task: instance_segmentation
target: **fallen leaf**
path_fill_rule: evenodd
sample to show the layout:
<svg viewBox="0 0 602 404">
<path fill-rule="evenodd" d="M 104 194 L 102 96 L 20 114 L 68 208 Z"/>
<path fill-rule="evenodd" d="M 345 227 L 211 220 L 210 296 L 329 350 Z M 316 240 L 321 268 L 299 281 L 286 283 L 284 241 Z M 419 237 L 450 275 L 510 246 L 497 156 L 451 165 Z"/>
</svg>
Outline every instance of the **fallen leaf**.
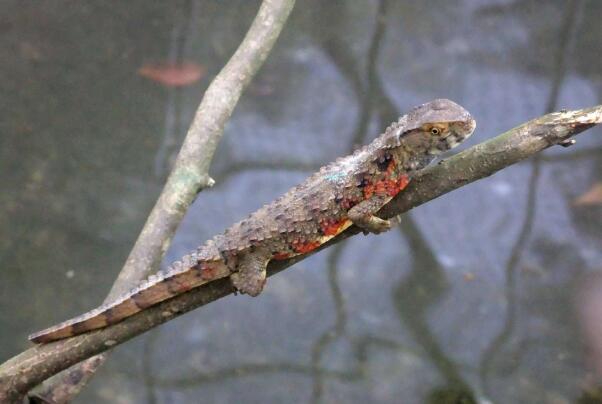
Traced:
<svg viewBox="0 0 602 404">
<path fill-rule="evenodd" d="M 153 81 L 157 82 L 168 87 L 179 87 L 191 85 L 201 79 L 205 73 L 205 69 L 202 65 L 192 62 L 183 62 L 181 63 L 164 63 L 146 64 L 138 69 L 138 74 Z"/>
<path fill-rule="evenodd" d="M 574 200 L 574 206 L 582 206 L 597 205 L 602 204 L 602 182 L 598 182 L 592 186 L 589 190 Z"/>
</svg>

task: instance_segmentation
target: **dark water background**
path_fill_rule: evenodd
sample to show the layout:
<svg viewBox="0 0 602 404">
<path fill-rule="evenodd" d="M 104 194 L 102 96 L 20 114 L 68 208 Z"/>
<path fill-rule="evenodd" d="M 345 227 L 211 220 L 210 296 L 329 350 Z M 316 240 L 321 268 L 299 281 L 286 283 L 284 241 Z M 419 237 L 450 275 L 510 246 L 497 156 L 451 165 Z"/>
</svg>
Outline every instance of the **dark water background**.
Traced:
<svg viewBox="0 0 602 404">
<path fill-rule="evenodd" d="M 576 206 L 574 200 L 602 179 L 602 130 L 598 128 L 580 136 L 575 148 L 547 150 L 540 159 L 524 162 L 438 199 L 407 214 L 401 227 L 385 235 L 355 238 L 323 252 L 270 279 L 261 298 L 231 296 L 181 317 L 118 348 L 77 402 L 150 403 L 226 402 L 265 403 L 294 402 L 470 403 L 474 400 L 498 403 L 572 403 L 594 394 L 599 378 L 577 316 L 580 287 L 602 269 L 602 206 Z M 206 86 L 235 49 L 256 13 L 259 1 L 86 2 L 2 0 L 0 9 L 0 361 L 28 347 L 26 334 L 97 306 L 107 293 L 160 190 L 171 162 Z M 368 141 L 406 109 L 433 98 L 448 97 L 467 107 L 478 120 L 478 130 L 468 143 L 473 145 L 551 109 L 587 107 L 602 102 L 602 1 L 437 0 L 433 1 L 299 1 L 277 46 L 237 107 L 210 171 L 218 185 L 201 195 L 189 211 L 167 256 L 167 264 L 303 179 L 314 169 Z M 186 59 L 204 65 L 208 73 L 199 83 L 183 89 L 167 88 L 139 76 L 136 70 L 146 62 Z"/>
</svg>

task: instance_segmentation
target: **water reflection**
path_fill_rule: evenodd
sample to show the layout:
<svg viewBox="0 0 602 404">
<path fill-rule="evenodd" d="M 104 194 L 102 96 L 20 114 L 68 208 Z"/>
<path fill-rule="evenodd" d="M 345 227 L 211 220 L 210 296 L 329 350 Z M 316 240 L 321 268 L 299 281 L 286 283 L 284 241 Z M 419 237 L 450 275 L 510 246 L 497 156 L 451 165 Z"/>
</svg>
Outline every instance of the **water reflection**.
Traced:
<svg viewBox="0 0 602 404">
<path fill-rule="evenodd" d="M 201 396 L 206 402 L 358 402 L 467 403 L 485 400 L 496 402 L 587 402 L 598 390 L 592 365 L 583 358 L 575 307 L 581 307 L 579 278 L 600 270 L 600 206 L 578 207 L 572 201 L 602 178 L 601 145 L 598 128 L 569 150 L 554 150 L 432 202 L 405 216 L 399 231 L 377 237 L 358 237 L 324 252 L 271 279 L 262 298 L 230 297 L 178 319 L 120 348 L 82 396 L 81 402 L 197 402 Z M 5 192 L 0 194 L 0 259 L 5 269 L 0 275 L 1 355 L 4 359 L 26 346 L 26 333 L 95 306 L 106 293 L 160 187 L 163 178 L 205 86 L 239 42 L 256 10 L 256 2 L 237 1 L 230 4 L 198 0 L 149 6 L 146 2 L 104 7 L 80 3 L 64 7 L 12 4 L 0 20 L 5 58 L 0 85 L 9 97 L 1 99 L 0 178 Z M 300 1 L 277 47 L 237 109 L 218 152 L 212 174 L 219 184 L 201 196 L 189 213 L 167 257 L 173 260 L 237 219 L 275 197 L 323 164 L 367 141 L 407 108 L 432 98 L 449 97 L 467 106 L 480 122 L 473 144 L 550 109 L 593 105 L 600 100 L 602 34 L 596 18 L 602 5 L 591 1 L 523 1 L 339 2 Z M 209 77 L 188 89 L 166 89 L 135 76 L 136 69 L 148 60 L 194 60 L 204 65 Z"/>
</svg>

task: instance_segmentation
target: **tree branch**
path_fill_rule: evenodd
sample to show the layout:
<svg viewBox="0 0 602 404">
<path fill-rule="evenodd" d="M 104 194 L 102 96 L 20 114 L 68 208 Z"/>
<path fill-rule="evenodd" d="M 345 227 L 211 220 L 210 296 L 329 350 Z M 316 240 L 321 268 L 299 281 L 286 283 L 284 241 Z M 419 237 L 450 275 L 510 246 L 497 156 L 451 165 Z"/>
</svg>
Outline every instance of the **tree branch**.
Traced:
<svg viewBox="0 0 602 404">
<path fill-rule="evenodd" d="M 469 183 L 491 175 L 500 170 L 529 157 L 553 145 L 566 142 L 570 137 L 602 122 L 602 105 L 586 109 L 548 114 L 528 122 L 501 135 L 468 149 L 421 172 L 404 191 L 381 211 L 382 217 L 392 217 Z M 49 344 L 33 347 L 0 366 L 0 398 L 23 393 L 45 378 L 80 361 L 105 351 L 177 316 L 234 292 L 233 288 L 228 279 L 221 279 L 152 307 L 115 325 L 79 336 Z M 305 255 L 287 260 L 271 262 L 267 270 L 270 276 L 309 256 Z M 320 250 L 358 233 L 359 229 L 352 227 L 318 249 Z"/>
<path fill-rule="evenodd" d="M 137 240 L 105 301 L 110 301 L 131 289 L 158 269 L 175 232 L 188 208 L 199 192 L 215 183 L 208 174 L 213 155 L 222 136 L 225 124 L 230 117 L 243 91 L 266 59 L 281 31 L 294 5 L 295 0 L 264 0 L 247 34 L 232 57 L 207 89 L 199 106 L 170 175 Z M 47 381 L 36 396 L 45 401 L 55 403 L 71 401 L 107 358 L 105 354 L 90 359 Z M 0 382 L 0 402 L 19 401 L 22 394 L 55 372 L 46 373 L 40 372 L 37 377 L 23 379 L 14 387 Z"/>
</svg>

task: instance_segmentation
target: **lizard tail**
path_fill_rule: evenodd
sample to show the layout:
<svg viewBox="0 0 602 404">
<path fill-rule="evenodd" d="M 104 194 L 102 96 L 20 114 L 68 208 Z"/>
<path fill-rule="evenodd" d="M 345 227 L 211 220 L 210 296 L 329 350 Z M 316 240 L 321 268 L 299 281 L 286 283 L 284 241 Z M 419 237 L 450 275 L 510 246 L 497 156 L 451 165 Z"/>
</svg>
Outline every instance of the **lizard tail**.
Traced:
<svg viewBox="0 0 602 404">
<path fill-rule="evenodd" d="M 117 323 L 147 308 L 170 298 L 216 279 L 225 277 L 230 274 L 226 265 L 220 260 L 213 261 L 203 261 L 193 266 L 185 266 L 180 263 L 173 265 L 168 271 L 149 277 L 146 281 L 117 300 L 101 306 L 84 314 L 28 336 L 30 341 L 37 343 L 45 343 L 69 337 Z"/>
</svg>

